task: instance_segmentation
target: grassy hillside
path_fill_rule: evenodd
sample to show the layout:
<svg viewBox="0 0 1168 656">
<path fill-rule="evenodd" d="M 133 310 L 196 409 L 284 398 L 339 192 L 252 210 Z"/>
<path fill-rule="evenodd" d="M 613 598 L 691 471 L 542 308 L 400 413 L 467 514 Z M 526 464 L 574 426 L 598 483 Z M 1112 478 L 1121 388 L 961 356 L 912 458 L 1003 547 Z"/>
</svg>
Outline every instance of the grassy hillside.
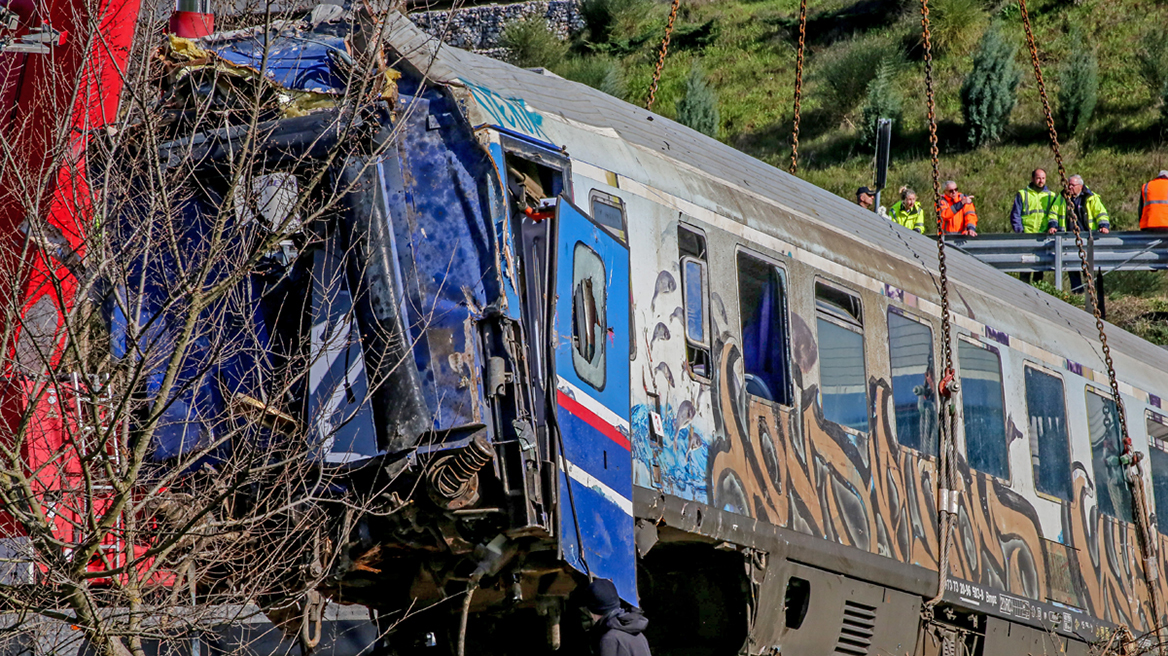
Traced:
<svg viewBox="0 0 1168 656">
<path fill-rule="evenodd" d="M 965 193 L 975 195 L 983 233 L 1008 230 L 1008 211 L 1016 190 L 1026 184 L 1030 169 L 1041 166 L 1057 177 L 1016 2 L 989 0 L 931 0 L 936 52 L 934 75 L 940 125 L 941 179 L 956 179 Z M 872 149 L 861 145 L 857 129 L 868 84 L 883 61 L 893 62 L 904 113 L 894 134 L 889 196 L 903 183 L 912 186 L 926 199 L 931 193 L 919 8 L 912 0 L 810 0 L 800 143 L 800 176 L 846 198 L 872 178 Z M 1086 35 L 1099 60 L 1099 102 L 1090 125 L 1075 138 L 1063 138 L 1063 153 L 1069 173 L 1080 173 L 1107 205 L 1114 225 L 1122 229 L 1137 226 L 1138 187 L 1168 163 L 1158 98 L 1139 71 L 1142 38 L 1168 15 L 1163 5 L 1145 0 L 1030 0 L 1030 9 L 1051 101 L 1056 102 L 1062 63 L 1069 57 L 1072 34 Z M 683 0 L 654 110 L 672 117 L 692 66 L 701 67 L 719 95 L 720 140 L 785 170 L 789 163 L 798 0 Z M 541 66 L 643 105 L 669 8 L 668 2 L 645 0 L 587 0 L 585 7 L 613 21 L 607 30 L 596 22 L 566 51 L 553 45 L 528 47 L 520 64 Z M 984 29 L 996 24 L 1017 46 L 1017 63 L 1024 74 L 1009 127 L 1000 141 L 977 149 L 968 148 L 961 113 L 960 89 Z M 1161 274 L 1118 274 L 1108 277 L 1108 291 L 1119 296 L 1157 296 L 1166 292 Z M 1130 302 L 1131 326 L 1152 338 L 1165 331 L 1139 329 L 1139 303 Z M 530 46 L 531 34 L 511 33 L 511 37 Z"/>
</svg>

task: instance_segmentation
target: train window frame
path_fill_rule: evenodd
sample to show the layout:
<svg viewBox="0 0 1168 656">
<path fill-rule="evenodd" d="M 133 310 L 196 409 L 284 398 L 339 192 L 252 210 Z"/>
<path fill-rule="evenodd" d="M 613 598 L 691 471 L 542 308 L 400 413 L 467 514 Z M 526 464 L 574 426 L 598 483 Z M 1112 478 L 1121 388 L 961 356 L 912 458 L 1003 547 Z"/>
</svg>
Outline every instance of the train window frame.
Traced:
<svg viewBox="0 0 1168 656">
<path fill-rule="evenodd" d="M 1000 481 L 1007 485 L 1011 485 L 1013 478 L 1013 469 L 1010 462 L 1010 445 L 1008 425 L 1008 412 L 1006 411 L 1005 370 L 1001 351 L 997 346 L 985 343 L 971 336 L 963 334 L 959 336 L 956 352 L 958 378 L 962 385 L 961 431 L 966 461 L 972 470 Z M 970 456 L 969 447 L 966 403 L 968 387 L 962 363 L 961 350 L 962 344 L 981 349 L 993 354 L 998 366 L 998 385 L 1000 394 L 1002 414 L 1002 440 L 1004 452 L 1005 476 L 998 475 L 998 473 L 975 467 Z"/>
<path fill-rule="evenodd" d="M 867 384 L 867 356 L 868 352 L 863 320 L 863 302 L 859 293 L 839 284 L 824 278 L 816 277 L 813 284 L 816 319 L 816 339 L 817 363 L 819 376 L 818 393 L 818 401 L 825 420 L 829 421 L 847 432 L 863 436 L 869 435 L 872 429 L 872 403 Z M 864 408 L 867 425 L 863 430 L 828 417 L 824 401 L 822 337 L 820 329 L 822 321 L 841 329 L 855 333 L 860 336 Z M 844 305 L 832 303 L 830 298 L 822 299 L 826 302 L 821 304 L 821 289 L 835 297 L 847 297 L 850 301 L 851 309 Z"/>
<path fill-rule="evenodd" d="M 889 380 L 893 395 L 893 416 L 890 421 L 898 445 L 903 448 L 911 450 L 919 454 L 926 459 L 935 460 L 939 449 L 940 424 L 933 426 L 932 449 L 924 449 L 905 444 L 901 441 L 899 427 L 895 415 L 895 383 L 893 373 L 893 354 L 891 320 L 892 315 L 898 316 L 908 321 L 914 322 L 927 328 L 930 336 L 930 358 L 934 368 L 934 382 L 936 379 L 936 334 L 935 327 L 931 321 L 926 318 L 915 315 L 893 305 L 889 304 L 887 308 L 886 319 L 886 331 L 889 342 Z M 932 390 L 933 396 L 934 417 L 939 417 L 935 381 Z"/>
<path fill-rule="evenodd" d="M 589 193 L 589 210 L 594 222 L 620 242 L 627 245 L 628 225 L 626 204 L 622 198 L 613 194 L 594 188 Z M 596 210 L 598 205 L 617 209 L 620 215 L 620 225 L 619 229 L 602 222 L 599 218 Z"/>
<path fill-rule="evenodd" d="M 734 268 L 736 288 L 738 294 L 739 336 L 743 350 L 744 389 L 750 398 L 785 408 L 793 408 L 794 401 L 790 328 L 791 328 L 789 275 L 785 263 L 739 244 L 735 250 Z M 744 318 L 742 304 L 742 271 L 739 258 L 744 256 L 751 258 L 768 267 L 777 274 L 780 286 L 779 294 L 781 303 L 782 343 L 785 386 L 780 400 L 770 399 L 753 393 L 745 383 L 746 363 L 745 328 L 742 324 Z"/>
<path fill-rule="evenodd" d="M 1100 504 L 1102 498 L 1101 483 L 1096 466 L 1094 437 L 1092 433 L 1092 429 L 1090 399 L 1095 396 L 1106 402 L 1110 402 L 1118 413 L 1120 408 L 1108 390 L 1103 390 L 1090 385 L 1085 385 L 1084 398 L 1087 412 L 1088 444 L 1091 455 L 1091 475 L 1095 489 L 1096 509 L 1099 513 L 1119 522 L 1134 524 L 1134 515 L 1129 513 L 1126 517 L 1122 517 L 1117 513 L 1104 511 Z M 1122 450 L 1122 433 L 1118 433 L 1118 423 L 1116 429 L 1117 447 Z M 1130 496 L 1130 490 L 1127 486 L 1125 480 L 1122 489 Z M 1129 511 L 1133 510 L 1134 502 L 1129 498 Z M 1123 477 L 1122 470 L 1119 476 Z M 1110 503 L 1110 493 L 1108 497 Z"/>
<path fill-rule="evenodd" d="M 1156 462 L 1158 458 L 1161 464 L 1168 464 L 1168 417 L 1148 408 L 1145 412 L 1145 426 L 1147 433 L 1149 464 L 1148 468 L 1153 490 L 1153 506 L 1155 510 L 1157 531 L 1162 535 L 1168 535 L 1168 466 L 1163 477 L 1165 494 L 1162 496 L 1157 488 Z M 1153 435 L 1152 428 L 1153 423 L 1164 428 L 1165 434 L 1163 439 Z M 1161 502 L 1165 507 L 1161 513 Z M 1159 457 L 1152 455 L 1159 452 Z"/>
<path fill-rule="evenodd" d="M 1071 473 L 1074 462 L 1071 442 L 1069 411 L 1066 380 L 1060 372 L 1031 361 L 1023 361 L 1023 397 L 1026 405 L 1027 427 L 1027 434 L 1034 490 L 1039 497 L 1062 504 L 1073 502 L 1073 479 Z M 1059 469 L 1065 476 L 1067 496 L 1063 497 L 1056 493 L 1038 489 L 1040 478 L 1038 468 L 1042 468 L 1042 461 L 1039 452 L 1039 437 L 1033 433 L 1033 428 L 1028 375 L 1030 371 L 1053 378 L 1058 381 L 1062 392 L 1062 417 L 1064 425 L 1063 438 L 1066 454 L 1066 470 Z"/>
<path fill-rule="evenodd" d="M 572 274 L 572 356 L 573 366 L 580 379 L 598 391 L 603 391 L 607 383 L 607 270 L 603 259 L 593 248 L 578 240 L 573 249 Z M 581 325 L 577 310 L 581 305 L 586 273 L 589 282 L 588 286 L 593 306 L 594 326 L 600 330 L 598 334 L 594 332 L 592 342 L 593 353 L 590 359 L 583 351 L 579 330 Z M 597 264 L 599 268 L 599 285 L 596 284 Z"/>
<path fill-rule="evenodd" d="M 705 230 L 684 221 L 679 221 L 677 231 L 679 276 L 682 295 L 683 324 L 682 329 L 685 339 L 685 369 L 692 380 L 708 385 L 712 380 L 711 333 L 708 264 L 709 243 Z M 687 263 L 696 263 L 700 271 L 699 295 L 702 306 L 699 320 L 703 331 L 703 340 L 693 340 L 689 333 L 690 302 L 686 270 Z M 682 232 L 689 233 L 695 240 L 696 248 L 685 249 L 682 242 Z"/>
</svg>

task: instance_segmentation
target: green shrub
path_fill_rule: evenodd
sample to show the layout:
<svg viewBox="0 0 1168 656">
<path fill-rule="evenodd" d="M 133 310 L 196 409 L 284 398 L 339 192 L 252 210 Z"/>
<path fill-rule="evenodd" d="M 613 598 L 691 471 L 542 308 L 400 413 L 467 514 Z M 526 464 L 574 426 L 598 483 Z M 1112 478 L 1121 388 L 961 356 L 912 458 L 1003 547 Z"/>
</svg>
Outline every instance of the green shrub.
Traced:
<svg viewBox="0 0 1168 656">
<path fill-rule="evenodd" d="M 1154 101 L 1160 99 L 1168 82 L 1168 31 L 1161 27 L 1155 27 L 1143 35 L 1140 48 L 1136 52 L 1138 71 L 1148 88 Z"/>
<path fill-rule="evenodd" d="M 875 78 L 868 84 L 867 99 L 862 111 L 861 143 L 868 146 L 875 145 L 876 129 L 880 118 L 892 119 L 893 131 L 899 126 L 902 113 L 902 91 L 897 88 L 895 79 L 901 68 L 901 58 L 897 56 L 887 58 L 879 65 Z"/>
<path fill-rule="evenodd" d="M 814 55 L 807 60 L 815 66 L 815 77 L 820 81 L 823 106 L 831 112 L 841 116 L 850 113 L 866 95 L 869 85 L 876 76 L 878 67 L 872 63 L 882 61 L 898 52 L 893 45 L 885 41 L 869 39 L 854 39 L 847 43 L 841 43 Z"/>
<path fill-rule="evenodd" d="M 1161 118 L 1163 122 L 1168 123 L 1168 84 L 1167 82 L 1160 92 L 1161 107 L 1160 108 Z"/>
<path fill-rule="evenodd" d="M 568 46 L 550 30 L 544 17 L 532 17 L 509 23 L 503 30 L 499 45 L 508 49 L 510 62 L 523 68 L 542 67 L 553 68 L 566 56 Z"/>
<path fill-rule="evenodd" d="M 716 92 L 710 85 L 701 69 L 695 64 L 691 69 L 687 78 L 683 95 L 676 105 L 677 121 L 695 130 L 712 137 L 716 138 L 719 126 L 719 117 Z"/>
<path fill-rule="evenodd" d="M 594 43 L 601 44 L 609 42 L 612 36 L 612 31 L 617 19 L 617 13 L 619 6 L 619 0 L 583 0 L 579 5 L 579 11 L 587 33 L 587 39 Z"/>
<path fill-rule="evenodd" d="M 1071 37 L 1073 45 L 1071 54 L 1061 72 L 1058 99 L 1059 118 L 1064 130 L 1070 135 L 1080 134 L 1088 125 L 1096 106 L 1099 86 L 1098 73 L 1098 64 L 1096 56 L 1079 30 L 1073 30 Z"/>
<path fill-rule="evenodd" d="M 573 57 L 565 60 L 557 67 L 555 72 L 565 78 L 588 85 L 612 96 L 622 99 L 627 98 L 627 88 L 622 68 L 618 60 L 597 56 Z"/>
<path fill-rule="evenodd" d="M 982 35 L 988 23 L 988 17 L 983 8 L 984 0 L 931 0 L 930 5 L 930 24 L 931 44 L 937 54 L 953 52 L 959 54 L 968 53 Z"/>
<path fill-rule="evenodd" d="M 987 30 L 980 43 L 978 51 L 974 58 L 972 70 L 965 80 L 961 90 L 962 110 L 970 145 L 977 147 L 1000 138 L 1016 100 L 1016 88 L 1022 76 L 1014 61 L 1015 47 L 1003 37 L 997 27 Z"/>
</svg>

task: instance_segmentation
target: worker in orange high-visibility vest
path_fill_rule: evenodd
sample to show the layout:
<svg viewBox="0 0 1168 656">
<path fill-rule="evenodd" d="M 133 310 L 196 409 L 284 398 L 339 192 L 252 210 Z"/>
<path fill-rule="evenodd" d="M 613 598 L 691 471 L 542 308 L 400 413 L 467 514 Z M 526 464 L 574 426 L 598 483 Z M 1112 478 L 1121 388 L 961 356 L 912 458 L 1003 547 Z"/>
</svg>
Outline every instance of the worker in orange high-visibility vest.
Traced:
<svg viewBox="0 0 1168 656">
<path fill-rule="evenodd" d="M 940 203 L 940 214 L 942 222 L 942 230 L 947 233 L 971 236 L 977 236 L 977 215 L 972 200 L 972 196 L 967 196 L 959 192 L 955 181 L 950 180 L 945 182 L 943 196 Z"/>
<path fill-rule="evenodd" d="M 1161 170 L 1156 178 L 1145 184 L 1141 189 L 1139 212 L 1141 230 L 1168 230 L 1168 170 Z"/>
</svg>

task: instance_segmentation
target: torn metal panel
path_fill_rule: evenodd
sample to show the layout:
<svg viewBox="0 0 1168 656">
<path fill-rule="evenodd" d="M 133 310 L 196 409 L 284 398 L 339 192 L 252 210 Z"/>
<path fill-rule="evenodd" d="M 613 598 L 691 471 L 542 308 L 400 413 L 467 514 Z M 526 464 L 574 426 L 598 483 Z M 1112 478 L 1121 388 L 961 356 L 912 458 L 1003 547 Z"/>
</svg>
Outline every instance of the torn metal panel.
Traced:
<svg viewBox="0 0 1168 656">
<path fill-rule="evenodd" d="M 483 365 L 475 331 L 467 329 L 480 318 L 484 308 L 498 303 L 502 293 L 496 262 L 493 202 L 488 192 L 493 166 L 445 93 L 428 89 L 418 96 L 405 96 L 403 133 L 397 152 L 401 160 L 400 177 L 386 175 L 386 196 L 393 218 L 399 262 L 402 269 L 411 339 L 427 402 L 433 413 L 432 430 L 443 431 L 482 421 L 484 400 L 479 371 Z"/>
<path fill-rule="evenodd" d="M 398 278 L 399 271 L 393 223 L 385 208 L 381 191 L 382 169 L 369 159 L 353 155 L 336 175 L 335 188 L 349 190 L 341 199 L 335 230 L 338 236 L 340 252 L 344 254 L 347 286 L 352 295 L 356 319 L 360 326 L 365 368 L 380 451 L 397 452 L 415 446 L 429 427 L 431 410 L 424 400 L 420 371 L 408 365 L 412 358 Z"/>
</svg>

